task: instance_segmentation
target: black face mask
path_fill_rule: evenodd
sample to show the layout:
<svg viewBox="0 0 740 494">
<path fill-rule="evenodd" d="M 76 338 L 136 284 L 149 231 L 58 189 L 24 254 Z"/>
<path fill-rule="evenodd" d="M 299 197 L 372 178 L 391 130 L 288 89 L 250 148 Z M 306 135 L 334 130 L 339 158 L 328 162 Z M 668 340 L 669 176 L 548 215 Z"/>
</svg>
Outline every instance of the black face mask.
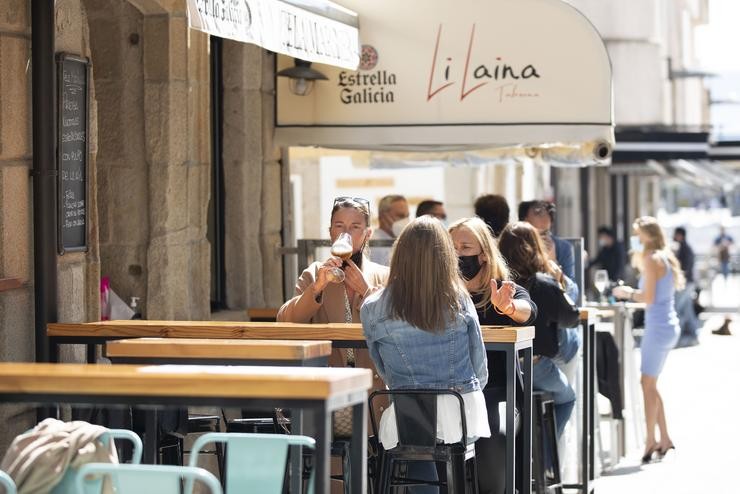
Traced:
<svg viewBox="0 0 740 494">
<path fill-rule="evenodd" d="M 349 258 L 357 265 L 358 268 L 362 269 L 363 248 L 361 250 L 357 252 L 352 254 L 353 255 Z"/>
<path fill-rule="evenodd" d="M 481 265 L 478 259 L 478 255 L 474 255 L 470 256 L 458 256 L 458 263 L 459 269 L 461 274 L 465 280 L 470 280 L 476 276 L 481 270 Z"/>
</svg>

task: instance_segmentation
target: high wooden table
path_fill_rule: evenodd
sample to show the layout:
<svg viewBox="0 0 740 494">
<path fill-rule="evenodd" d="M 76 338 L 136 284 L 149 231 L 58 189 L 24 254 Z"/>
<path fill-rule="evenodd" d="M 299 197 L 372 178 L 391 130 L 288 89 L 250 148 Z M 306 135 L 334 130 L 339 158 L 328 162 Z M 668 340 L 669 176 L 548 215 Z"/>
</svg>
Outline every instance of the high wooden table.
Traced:
<svg viewBox="0 0 740 494">
<path fill-rule="evenodd" d="M 105 355 L 116 363 L 143 364 L 199 364 L 204 365 L 317 366 L 326 367 L 332 350 L 331 341 L 252 340 L 218 339 L 150 338 L 138 338 L 108 341 L 105 346 Z M 144 453 L 144 463 L 155 463 L 158 443 L 156 413 L 147 413 Z M 304 434 L 302 410 L 294 410 L 291 430 L 297 434 Z M 295 454 L 292 458 L 294 472 L 300 471 L 300 454 Z M 300 491 L 300 480 L 298 476 L 293 476 L 295 493 Z"/>
<path fill-rule="evenodd" d="M 159 366 L 22 363 L 0 363 L 0 402 L 136 405 L 163 406 L 208 406 L 265 409 L 279 407 L 303 409 L 314 431 L 316 442 L 315 488 L 317 493 L 329 494 L 329 462 L 331 431 L 331 412 L 352 405 L 354 425 L 351 441 L 361 453 L 359 461 L 352 460 L 352 492 L 366 493 L 366 467 L 365 454 L 367 447 L 366 405 L 368 390 L 372 384 L 371 372 L 366 369 L 338 368 L 310 368 L 164 365 Z"/>
<path fill-rule="evenodd" d="M 91 345 L 104 343 L 111 340 L 135 337 L 257 339 L 306 340 L 331 340 L 333 348 L 367 348 L 361 324 L 332 323 L 328 324 L 310 324 L 255 322 L 126 320 L 68 324 L 54 323 L 48 325 L 47 333 L 50 339 L 52 358 L 58 358 L 58 345 L 80 343 Z M 534 326 L 520 327 L 487 326 L 482 328 L 483 341 L 487 351 L 504 351 L 507 369 L 506 392 L 507 396 L 506 431 L 506 486 L 507 492 L 514 492 L 516 473 L 516 462 L 521 462 L 520 493 L 527 494 L 531 493 L 531 428 L 532 406 L 532 342 L 534 338 Z M 521 412 L 522 451 L 515 451 L 515 393 L 520 357 L 524 390 L 524 401 Z M 88 351 L 88 358 L 94 358 L 94 351 Z"/>
</svg>

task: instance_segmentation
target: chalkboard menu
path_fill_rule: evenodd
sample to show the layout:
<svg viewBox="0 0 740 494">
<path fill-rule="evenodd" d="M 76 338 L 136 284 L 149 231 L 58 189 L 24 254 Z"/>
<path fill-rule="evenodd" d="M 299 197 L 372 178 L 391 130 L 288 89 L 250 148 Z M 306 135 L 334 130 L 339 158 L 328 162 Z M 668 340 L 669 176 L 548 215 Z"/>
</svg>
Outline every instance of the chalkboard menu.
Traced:
<svg viewBox="0 0 740 494">
<path fill-rule="evenodd" d="M 87 249 L 87 172 L 88 150 L 88 94 L 89 64 L 86 59 L 60 53 L 57 57 L 58 73 L 57 149 L 58 187 L 58 212 L 59 216 L 58 249 L 60 254 L 72 251 L 83 251 Z"/>
</svg>

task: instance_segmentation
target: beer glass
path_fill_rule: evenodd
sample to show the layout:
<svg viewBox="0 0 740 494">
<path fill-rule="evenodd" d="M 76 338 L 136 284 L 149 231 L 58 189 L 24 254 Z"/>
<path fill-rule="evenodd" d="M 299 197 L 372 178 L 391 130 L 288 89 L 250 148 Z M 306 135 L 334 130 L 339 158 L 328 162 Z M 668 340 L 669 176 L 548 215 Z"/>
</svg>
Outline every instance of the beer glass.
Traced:
<svg viewBox="0 0 740 494">
<path fill-rule="evenodd" d="M 341 258 L 345 262 L 351 258 L 353 249 L 352 238 L 348 233 L 341 233 L 332 245 L 330 251 L 333 256 Z M 329 271 L 328 278 L 331 282 L 338 283 L 342 283 L 345 279 L 345 273 L 341 268 L 335 267 Z"/>
</svg>

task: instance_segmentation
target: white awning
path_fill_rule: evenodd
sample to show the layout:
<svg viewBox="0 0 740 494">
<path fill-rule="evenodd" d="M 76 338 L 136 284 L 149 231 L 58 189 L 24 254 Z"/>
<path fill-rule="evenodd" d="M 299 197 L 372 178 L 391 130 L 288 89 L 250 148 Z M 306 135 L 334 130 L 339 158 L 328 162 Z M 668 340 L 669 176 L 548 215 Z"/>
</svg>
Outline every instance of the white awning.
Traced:
<svg viewBox="0 0 740 494">
<path fill-rule="evenodd" d="M 362 20 L 360 36 L 362 53 L 358 72 L 313 65 L 330 79 L 317 82 L 312 93 L 306 96 L 293 95 L 285 78 L 278 78 L 276 136 L 280 145 L 316 145 L 339 148 L 401 150 L 521 147 L 526 148 L 546 146 L 581 150 L 586 142 L 589 149 L 610 150 L 614 144 L 611 67 L 606 49 L 595 27 L 577 10 L 561 0 L 364 0 L 343 0 L 342 4 L 357 12 Z M 278 70 L 289 67 L 294 61 L 279 56 Z"/>
<path fill-rule="evenodd" d="M 356 13 L 327 0 L 187 0 L 189 27 L 217 36 L 258 45 L 274 52 L 305 60 L 353 70 L 358 67 L 359 55 L 358 19 Z"/>
</svg>

